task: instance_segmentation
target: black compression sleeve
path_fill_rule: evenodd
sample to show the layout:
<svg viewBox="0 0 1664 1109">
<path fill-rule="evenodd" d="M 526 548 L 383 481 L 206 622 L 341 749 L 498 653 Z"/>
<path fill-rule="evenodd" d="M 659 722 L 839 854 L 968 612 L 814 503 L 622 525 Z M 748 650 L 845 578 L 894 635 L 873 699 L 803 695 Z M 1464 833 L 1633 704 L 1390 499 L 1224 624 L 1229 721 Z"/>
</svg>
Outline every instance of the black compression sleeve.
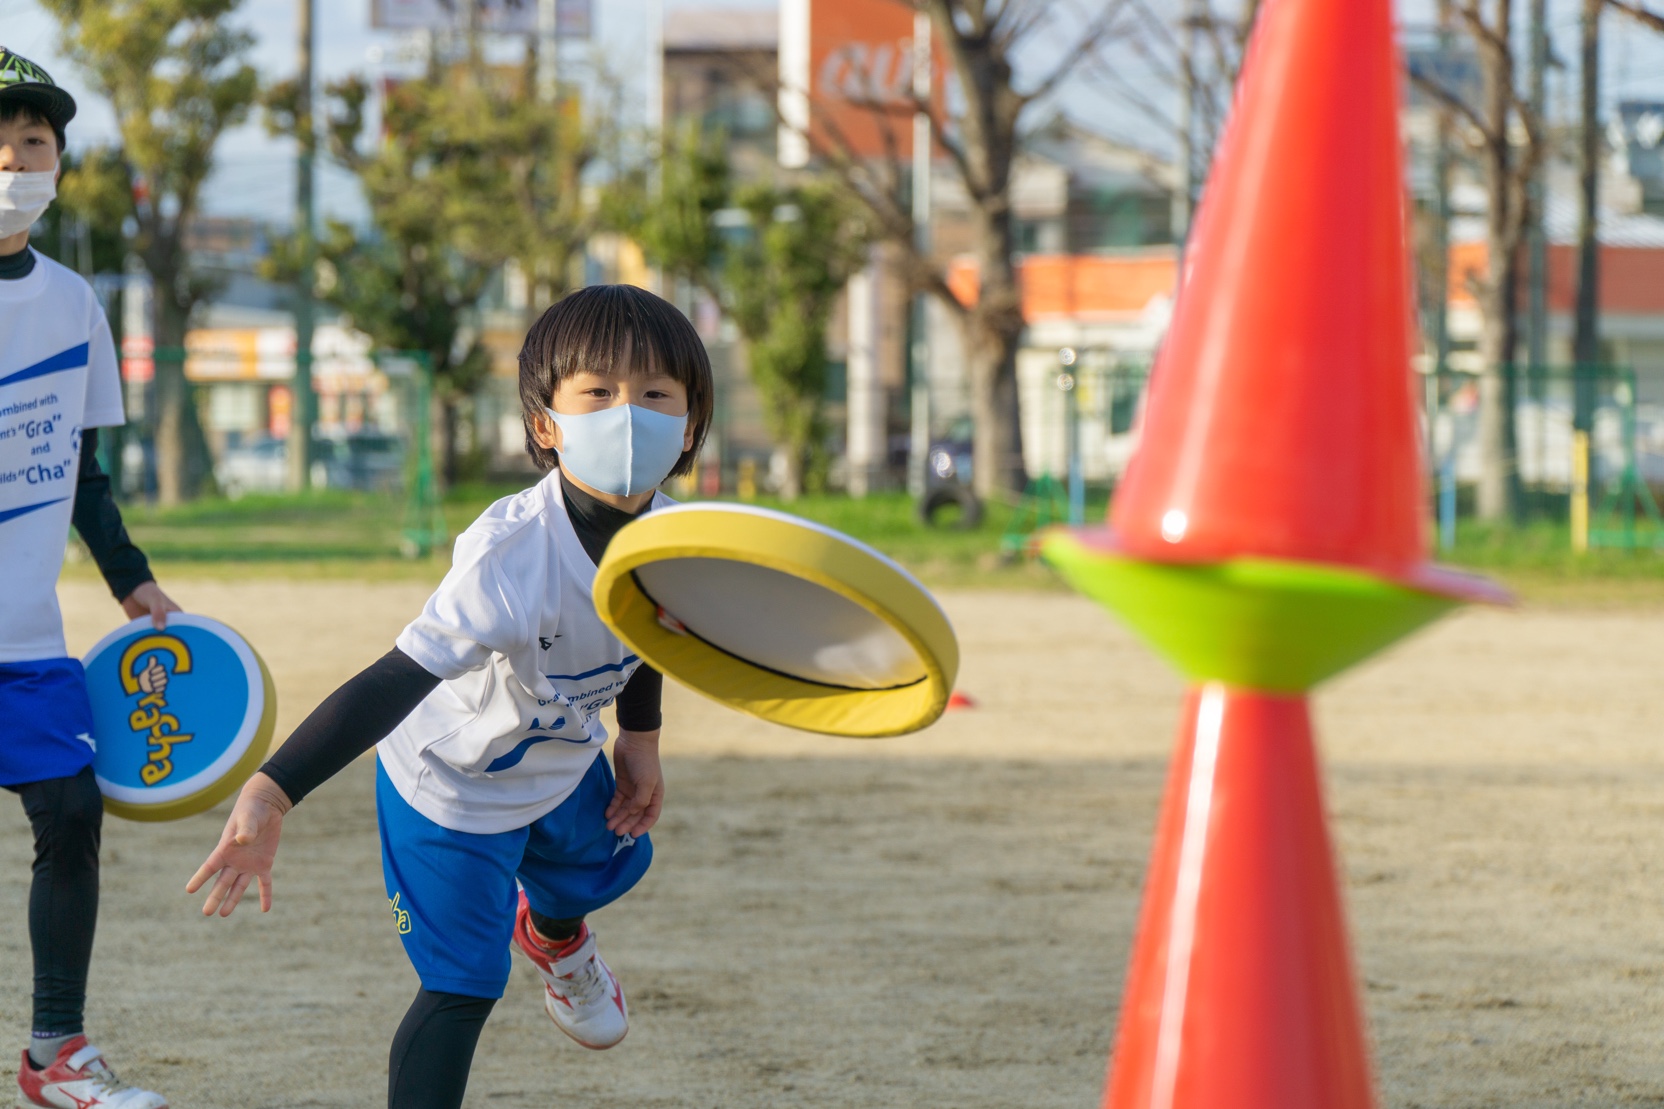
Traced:
<svg viewBox="0 0 1664 1109">
<path fill-rule="evenodd" d="M 617 722 L 620 729 L 634 731 L 657 731 L 662 725 L 661 703 L 663 679 L 661 673 L 644 663 L 634 673 L 616 699 Z"/>
<path fill-rule="evenodd" d="M 442 681 L 396 647 L 336 690 L 310 714 L 262 768 L 295 804 L 385 737 Z"/>
<path fill-rule="evenodd" d="M 154 580 L 146 558 L 142 552 L 129 538 L 111 492 L 109 479 L 97 461 L 97 428 L 83 431 L 77 486 L 72 511 L 72 521 L 116 599 L 123 600 L 144 582 Z"/>
</svg>

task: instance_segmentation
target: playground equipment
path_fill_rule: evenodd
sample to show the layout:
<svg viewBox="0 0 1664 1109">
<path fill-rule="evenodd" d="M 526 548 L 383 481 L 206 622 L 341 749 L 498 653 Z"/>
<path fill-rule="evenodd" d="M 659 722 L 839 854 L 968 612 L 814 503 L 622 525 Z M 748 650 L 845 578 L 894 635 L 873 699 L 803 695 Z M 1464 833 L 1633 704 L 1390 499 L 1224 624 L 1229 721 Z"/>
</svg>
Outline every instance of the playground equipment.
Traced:
<svg viewBox="0 0 1664 1109">
<path fill-rule="evenodd" d="M 1398 117 L 1398 70 L 1390 0 L 1266 0 L 1187 257 L 1186 275 L 1148 401 L 1141 446 L 1117 493 L 1106 529 L 1049 532 L 1041 549 L 1077 588 L 1117 611 L 1192 680 L 1155 840 L 1104 1106 L 1114 1109 L 1359 1109 L 1375 1104 L 1364 1030 L 1322 800 L 1307 700 L 1310 688 L 1465 601 L 1506 601 L 1493 584 L 1428 563 L 1424 486 L 1409 349 L 1412 322 Z"/>
</svg>

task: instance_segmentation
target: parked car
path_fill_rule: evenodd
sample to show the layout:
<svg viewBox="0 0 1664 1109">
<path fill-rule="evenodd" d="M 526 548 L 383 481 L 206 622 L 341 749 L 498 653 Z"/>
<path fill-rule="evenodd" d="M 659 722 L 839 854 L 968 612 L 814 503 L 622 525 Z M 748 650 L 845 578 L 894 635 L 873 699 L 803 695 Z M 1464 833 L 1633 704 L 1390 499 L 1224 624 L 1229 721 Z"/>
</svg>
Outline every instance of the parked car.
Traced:
<svg viewBox="0 0 1664 1109">
<path fill-rule="evenodd" d="M 404 448 L 399 438 L 374 432 L 343 436 L 315 437 L 312 442 L 311 484 L 316 488 L 350 489 L 383 492 L 397 490 L 403 482 Z M 222 491 L 233 500 L 252 492 L 281 492 L 287 488 L 287 441 L 282 439 L 266 437 L 224 451 L 214 471 Z"/>
<path fill-rule="evenodd" d="M 264 437 L 242 445 L 225 449 L 215 467 L 215 477 L 222 491 L 231 499 L 237 499 L 248 493 L 281 492 L 287 487 L 286 442 L 281 439 Z"/>
<path fill-rule="evenodd" d="M 970 529 L 980 525 L 983 506 L 972 490 L 973 446 L 974 424 L 968 416 L 953 422 L 942 437 L 932 441 L 927 459 L 925 493 L 919 504 L 919 513 L 925 524 Z"/>
<path fill-rule="evenodd" d="M 312 485 L 320 487 L 386 492 L 396 490 L 402 485 L 404 466 L 403 442 L 396 436 L 374 433 L 361 433 L 348 436 L 313 439 Z"/>
</svg>

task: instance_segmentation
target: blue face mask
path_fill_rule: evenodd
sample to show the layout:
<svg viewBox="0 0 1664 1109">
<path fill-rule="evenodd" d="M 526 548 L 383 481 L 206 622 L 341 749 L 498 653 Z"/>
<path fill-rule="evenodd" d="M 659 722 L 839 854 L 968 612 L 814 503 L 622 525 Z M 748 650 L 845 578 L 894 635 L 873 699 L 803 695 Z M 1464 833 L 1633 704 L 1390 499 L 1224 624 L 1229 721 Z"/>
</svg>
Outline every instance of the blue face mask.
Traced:
<svg viewBox="0 0 1664 1109">
<path fill-rule="evenodd" d="M 597 491 L 614 495 L 635 495 L 652 490 L 664 481 L 683 453 L 687 415 L 671 416 L 639 406 L 624 404 L 584 414 L 562 414 L 545 407 L 545 412 L 562 431 L 561 461 L 573 476 Z"/>
</svg>

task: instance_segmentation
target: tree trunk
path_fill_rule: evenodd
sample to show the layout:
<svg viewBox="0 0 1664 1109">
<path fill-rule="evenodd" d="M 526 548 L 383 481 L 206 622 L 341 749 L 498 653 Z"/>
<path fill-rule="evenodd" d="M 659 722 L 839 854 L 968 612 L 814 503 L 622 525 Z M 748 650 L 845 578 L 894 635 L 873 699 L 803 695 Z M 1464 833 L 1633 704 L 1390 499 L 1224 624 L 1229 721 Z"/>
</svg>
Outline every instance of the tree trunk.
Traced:
<svg viewBox="0 0 1664 1109">
<path fill-rule="evenodd" d="M 1022 312 L 1020 283 L 1013 255 L 1009 207 L 987 201 L 981 213 L 978 299 L 966 317 L 965 342 L 972 389 L 974 484 L 977 495 L 985 500 L 1022 492 L 1026 483 L 1021 449 L 1019 400 L 1015 360 L 1026 326 Z"/>
<path fill-rule="evenodd" d="M 978 496 L 986 500 L 1021 493 L 1026 483 L 1021 453 L 1018 394 L 1015 364 L 1020 333 L 1002 333 L 978 326 L 974 318 L 967 317 L 963 325 L 963 344 L 970 373 L 973 432 L 973 486 Z"/>
<path fill-rule="evenodd" d="M 781 484 L 778 494 L 781 500 L 788 503 L 796 501 L 802 494 L 807 446 L 800 442 L 785 442 L 775 448 L 779 459 L 779 471 L 781 475 Z"/>
<path fill-rule="evenodd" d="M 184 373 L 183 348 L 189 313 L 169 293 L 171 279 L 152 270 L 155 309 L 154 330 L 156 352 L 154 384 L 157 402 L 157 425 L 155 435 L 155 451 L 159 502 L 165 505 L 177 505 L 197 495 L 210 472 L 209 454 L 191 390 Z"/>
<path fill-rule="evenodd" d="M 1482 365 L 1480 380 L 1479 427 L 1481 462 L 1476 508 L 1479 519 L 1497 523 L 1511 518 L 1514 512 L 1515 464 L 1513 417 L 1515 409 L 1514 382 L 1511 349 L 1515 343 L 1510 322 L 1511 308 L 1500 303 L 1507 295 L 1501 279 L 1514 277 L 1515 266 L 1510 263 L 1494 268 L 1505 272 L 1491 278 L 1501 288 L 1485 290 L 1482 300 L 1483 320 L 1479 349 Z"/>
<path fill-rule="evenodd" d="M 435 401 L 438 411 L 438 417 L 434 422 L 434 455 L 438 462 L 436 469 L 436 487 L 441 494 L 455 486 L 458 476 L 458 431 L 460 398 L 452 392 L 435 389 Z"/>
<path fill-rule="evenodd" d="M 1516 179 L 1515 156 L 1510 133 L 1513 105 L 1513 67 L 1510 47 L 1512 0 L 1497 0 L 1494 38 L 1479 44 L 1484 86 L 1484 114 L 1488 127 L 1483 158 L 1484 181 L 1487 194 L 1486 235 L 1488 272 L 1480 295 L 1483 323 L 1479 351 L 1481 362 L 1479 438 L 1481 469 L 1476 509 L 1480 519 L 1496 523 L 1514 518 L 1518 507 L 1514 417 L 1514 363 L 1517 341 L 1518 258 L 1524 231 L 1523 186 Z"/>
</svg>

